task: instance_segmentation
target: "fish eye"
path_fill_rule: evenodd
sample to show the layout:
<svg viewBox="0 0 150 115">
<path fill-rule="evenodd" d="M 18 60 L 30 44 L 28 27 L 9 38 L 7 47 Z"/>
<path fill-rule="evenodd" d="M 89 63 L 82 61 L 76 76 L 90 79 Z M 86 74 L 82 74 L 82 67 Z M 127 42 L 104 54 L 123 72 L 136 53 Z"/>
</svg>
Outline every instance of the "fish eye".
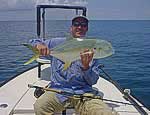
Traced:
<svg viewBox="0 0 150 115">
<path fill-rule="evenodd" d="M 96 51 L 96 48 L 93 48 L 93 51 Z"/>
</svg>

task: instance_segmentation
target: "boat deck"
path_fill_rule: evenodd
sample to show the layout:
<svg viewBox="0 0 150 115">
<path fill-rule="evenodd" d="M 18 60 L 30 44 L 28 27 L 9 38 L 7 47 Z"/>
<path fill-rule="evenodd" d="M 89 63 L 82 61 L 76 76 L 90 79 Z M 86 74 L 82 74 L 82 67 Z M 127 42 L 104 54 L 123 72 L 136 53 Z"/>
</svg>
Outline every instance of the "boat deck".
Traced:
<svg viewBox="0 0 150 115">
<path fill-rule="evenodd" d="M 5 108 L 0 108 L 0 111 L 1 115 L 9 115 L 9 113 L 11 113 L 10 115 L 35 115 L 34 113 L 33 104 L 36 100 L 36 98 L 34 96 L 34 90 L 36 89 L 28 88 L 28 84 L 31 84 L 41 86 L 45 86 L 49 83 L 48 80 L 48 75 L 47 77 L 49 70 L 48 72 L 47 66 L 43 66 L 42 69 L 42 75 L 41 79 L 39 79 L 37 74 L 38 72 L 38 68 L 36 67 L 26 72 L 25 72 L 9 82 L 2 87 L 0 89 L 0 104 L 6 104 L 9 106 Z M 102 78 L 100 78 L 97 83 L 94 87 L 98 88 L 100 92 L 103 92 L 104 96 L 103 98 L 106 99 L 118 101 L 126 103 L 131 103 L 123 98 L 123 95 L 113 84 L 106 80 Z M 121 115 L 141 115 L 133 105 L 129 105 L 120 103 L 105 101 L 108 105 L 110 108 L 115 110 Z M 75 115 L 75 111 L 72 109 L 68 109 L 67 111 L 67 115 Z"/>
</svg>

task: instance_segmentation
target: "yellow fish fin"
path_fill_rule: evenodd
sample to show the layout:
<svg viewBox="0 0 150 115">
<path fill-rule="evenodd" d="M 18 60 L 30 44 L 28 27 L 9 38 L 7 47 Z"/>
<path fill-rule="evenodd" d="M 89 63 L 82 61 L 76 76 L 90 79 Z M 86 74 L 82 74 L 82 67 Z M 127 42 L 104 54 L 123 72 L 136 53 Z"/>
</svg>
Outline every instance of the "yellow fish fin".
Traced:
<svg viewBox="0 0 150 115">
<path fill-rule="evenodd" d="M 67 62 L 69 61 L 65 62 L 63 69 L 64 70 L 65 70 L 70 66 L 71 62 Z"/>
<path fill-rule="evenodd" d="M 27 65 L 31 63 L 38 58 L 39 58 L 39 55 L 34 55 L 33 57 L 28 60 L 28 61 L 23 64 L 26 65 Z"/>
</svg>

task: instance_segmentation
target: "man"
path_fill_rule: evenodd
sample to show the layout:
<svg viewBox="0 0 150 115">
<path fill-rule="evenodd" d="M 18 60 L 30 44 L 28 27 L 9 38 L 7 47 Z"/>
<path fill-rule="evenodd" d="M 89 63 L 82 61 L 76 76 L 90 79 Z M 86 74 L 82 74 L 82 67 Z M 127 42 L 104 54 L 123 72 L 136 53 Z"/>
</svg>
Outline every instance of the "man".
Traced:
<svg viewBox="0 0 150 115">
<path fill-rule="evenodd" d="M 99 77 L 98 72 L 98 67 L 97 69 L 98 64 L 95 62 L 98 60 L 92 60 L 94 53 L 95 52 L 89 53 L 84 53 L 89 51 L 90 50 L 86 49 L 84 51 L 80 53 L 81 60 L 77 60 L 71 63 L 70 67 L 65 70 L 63 70 L 64 63 L 60 60 L 54 57 L 50 56 L 51 62 L 51 82 L 49 85 L 50 89 L 51 88 L 68 92 L 75 94 L 79 94 L 92 93 L 94 92 L 92 86 L 92 85 L 96 84 L 97 81 Z M 73 106 L 77 112 L 81 115 L 113 115 L 112 111 L 99 99 L 91 99 L 85 100 L 69 98 L 69 97 L 65 95 L 52 92 L 46 92 L 38 98 L 34 105 L 34 107 L 36 115 L 51 115 L 57 112 L 65 110 L 65 108 L 69 105 Z M 88 20 L 86 17 L 82 16 L 78 16 L 74 18 L 73 17 L 72 24 L 71 29 L 70 29 L 73 39 L 80 38 L 84 37 L 85 36 L 87 31 L 88 31 Z M 58 45 L 66 40 L 66 38 L 54 38 L 56 39 L 46 40 L 31 40 L 31 44 L 37 48 L 42 56 L 47 56 L 51 53 L 50 49 Z"/>
</svg>

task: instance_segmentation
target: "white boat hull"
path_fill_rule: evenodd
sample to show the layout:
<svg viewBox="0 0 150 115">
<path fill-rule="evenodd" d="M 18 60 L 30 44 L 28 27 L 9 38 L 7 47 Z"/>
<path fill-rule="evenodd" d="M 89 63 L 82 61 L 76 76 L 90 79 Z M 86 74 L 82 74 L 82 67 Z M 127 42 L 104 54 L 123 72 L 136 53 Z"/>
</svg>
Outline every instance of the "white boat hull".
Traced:
<svg viewBox="0 0 150 115">
<path fill-rule="evenodd" d="M 0 107 L 0 115 L 35 115 L 33 105 L 36 100 L 36 99 L 34 96 L 34 89 L 28 87 L 28 84 L 31 84 L 44 87 L 45 86 L 49 83 L 49 69 L 50 69 L 47 64 L 46 64 L 42 66 L 41 78 L 39 80 L 38 75 L 38 67 L 35 67 L 17 76 L 13 79 L 0 88 L 0 106 L 3 105 L 7 105 L 7 107 L 5 109 L 4 106 Z M 125 103 L 130 103 L 129 101 L 125 100 L 123 96 L 124 96 L 118 89 L 116 86 L 103 78 L 102 79 L 101 76 L 96 85 L 94 85 L 98 90 L 104 94 L 103 98 L 106 99 L 118 101 L 123 103 L 121 103 L 105 101 L 107 103 L 110 108 L 115 110 L 121 115 L 141 115 L 141 113 L 136 109 L 134 105 L 122 104 Z M 75 115 L 75 111 L 72 109 L 67 109 L 66 114 L 69 115 Z M 148 113 L 146 114 L 150 114 L 150 112 L 147 108 L 143 107 L 143 109 Z M 141 103 L 136 100 L 139 105 L 142 106 L 143 106 Z"/>
</svg>

